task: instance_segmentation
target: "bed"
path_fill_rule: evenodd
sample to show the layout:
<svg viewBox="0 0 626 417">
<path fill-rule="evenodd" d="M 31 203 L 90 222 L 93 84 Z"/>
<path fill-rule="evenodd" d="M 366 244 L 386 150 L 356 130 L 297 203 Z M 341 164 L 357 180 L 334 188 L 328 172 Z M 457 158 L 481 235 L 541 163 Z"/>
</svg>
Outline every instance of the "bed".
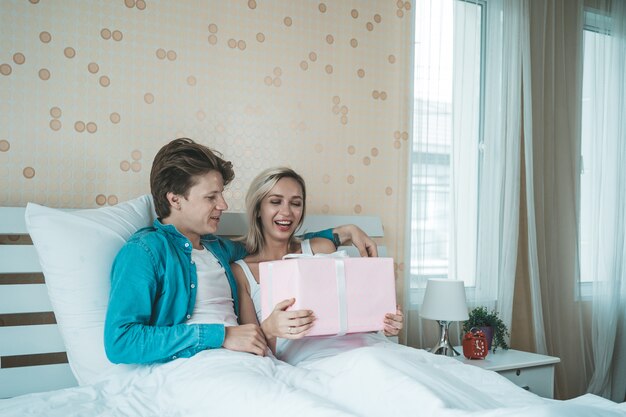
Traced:
<svg viewBox="0 0 626 417">
<path fill-rule="evenodd" d="M 373 416 L 390 415 L 484 416 L 561 415 L 599 416 L 626 415 L 626 404 L 618 404 L 590 395 L 567 401 L 547 400 L 525 391 L 496 373 L 465 365 L 455 360 L 397 344 L 381 342 L 294 367 L 271 357 L 261 357 L 219 349 L 203 352 L 189 359 L 179 359 L 165 364 L 146 366 L 111 365 L 106 359 L 102 345 L 102 329 L 108 294 L 108 273 L 112 259 L 128 237 L 136 230 L 151 223 L 155 215 L 151 200 L 147 195 L 115 206 L 88 210 L 59 210 L 31 204 L 26 208 L 0 207 L 0 416 L 168 416 L 223 415 Z M 309 231 L 347 223 L 357 224 L 376 240 L 384 235 L 379 218 L 363 216 L 318 216 L 310 215 L 302 228 Z M 246 223 L 243 213 L 228 213 L 223 216 L 219 231 L 220 235 L 235 236 L 243 233 Z M 355 248 L 346 248 L 355 256 Z"/>
</svg>

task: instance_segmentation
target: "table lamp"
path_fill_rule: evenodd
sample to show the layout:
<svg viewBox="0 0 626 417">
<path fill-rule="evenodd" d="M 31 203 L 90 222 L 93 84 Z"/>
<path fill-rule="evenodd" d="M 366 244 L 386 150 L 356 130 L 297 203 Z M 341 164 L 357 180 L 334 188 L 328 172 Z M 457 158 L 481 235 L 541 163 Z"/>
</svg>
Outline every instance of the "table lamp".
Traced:
<svg viewBox="0 0 626 417">
<path fill-rule="evenodd" d="M 461 355 L 451 346 L 448 336 L 449 326 L 452 321 L 463 321 L 469 318 L 465 295 L 464 282 L 460 280 L 442 279 L 428 279 L 423 302 L 420 312 L 420 316 L 426 319 L 436 320 L 440 326 L 440 340 L 429 352 L 436 354 L 441 354 L 449 356 L 456 356 Z"/>
</svg>

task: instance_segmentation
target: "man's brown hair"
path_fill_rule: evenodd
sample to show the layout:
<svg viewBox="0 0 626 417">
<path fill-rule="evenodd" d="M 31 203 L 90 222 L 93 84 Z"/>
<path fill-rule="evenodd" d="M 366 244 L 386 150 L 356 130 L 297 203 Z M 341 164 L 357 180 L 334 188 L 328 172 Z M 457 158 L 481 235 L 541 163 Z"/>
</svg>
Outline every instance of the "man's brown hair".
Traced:
<svg viewBox="0 0 626 417">
<path fill-rule="evenodd" d="M 168 192 L 187 197 L 190 188 L 197 184 L 197 177 L 214 170 L 222 175 L 225 186 L 234 179 L 234 173 L 231 162 L 223 159 L 222 154 L 188 138 L 180 138 L 172 141 L 161 148 L 156 155 L 153 162 L 150 177 L 150 186 L 156 212 L 159 218 L 167 218 L 170 214 L 170 206 L 166 196 Z"/>
</svg>

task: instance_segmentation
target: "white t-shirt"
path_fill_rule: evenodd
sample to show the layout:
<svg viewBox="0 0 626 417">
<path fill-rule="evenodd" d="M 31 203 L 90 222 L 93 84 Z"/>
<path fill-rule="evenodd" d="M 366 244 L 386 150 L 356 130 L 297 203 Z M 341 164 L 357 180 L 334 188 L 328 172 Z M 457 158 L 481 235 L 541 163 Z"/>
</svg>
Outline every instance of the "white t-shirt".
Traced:
<svg viewBox="0 0 626 417">
<path fill-rule="evenodd" d="M 234 306 L 231 289 L 224 269 L 214 255 L 204 247 L 202 250 L 194 249 L 192 251 L 191 257 L 196 267 L 197 277 L 196 300 L 192 316 L 187 322 L 188 324 L 197 323 L 221 323 L 227 326 L 238 326 L 237 318 L 234 311 Z"/>
<path fill-rule="evenodd" d="M 369 332 L 371 333 L 356 333 L 339 336 L 319 336 L 305 337 L 297 340 L 277 338 L 276 349 L 276 357 L 292 365 L 294 365 L 331 356 L 360 347 L 371 346 L 380 343 L 384 343 L 389 342 L 382 333 Z M 260 287 L 248 266 L 243 260 L 235 261 L 243 270 L 250 286 L 250 293 L 255 309 L 258 321 L 261 323 L 261 310 Z M 306 254 L 313 254 L 308 240 L 302 241 L 302 252 Z"/>
</svg>

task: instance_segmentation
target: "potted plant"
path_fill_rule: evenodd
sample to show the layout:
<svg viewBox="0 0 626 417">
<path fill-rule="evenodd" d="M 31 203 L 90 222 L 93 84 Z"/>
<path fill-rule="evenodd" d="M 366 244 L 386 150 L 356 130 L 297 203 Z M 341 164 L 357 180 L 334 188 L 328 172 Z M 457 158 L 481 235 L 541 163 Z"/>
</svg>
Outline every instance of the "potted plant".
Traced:
<svg viewBox="0 0 626 417">
<path fill-rule="evenodd" d="M 510 349 L 504 337 L 510 337 L 509 330 L 502 320 L 498 317 L 498 313 L 495 310 L 489 311 L 486 307 L 482 306 L 473 308 L 469 313 L 469 319 L 463 323 L 463 332 L 466 333 L 472 328 L 480 328 L 486 336 L 489 350 L 491 350 L 495 353 L 496 349 L 499 347 L 503 349 Z"/>
</svg>

